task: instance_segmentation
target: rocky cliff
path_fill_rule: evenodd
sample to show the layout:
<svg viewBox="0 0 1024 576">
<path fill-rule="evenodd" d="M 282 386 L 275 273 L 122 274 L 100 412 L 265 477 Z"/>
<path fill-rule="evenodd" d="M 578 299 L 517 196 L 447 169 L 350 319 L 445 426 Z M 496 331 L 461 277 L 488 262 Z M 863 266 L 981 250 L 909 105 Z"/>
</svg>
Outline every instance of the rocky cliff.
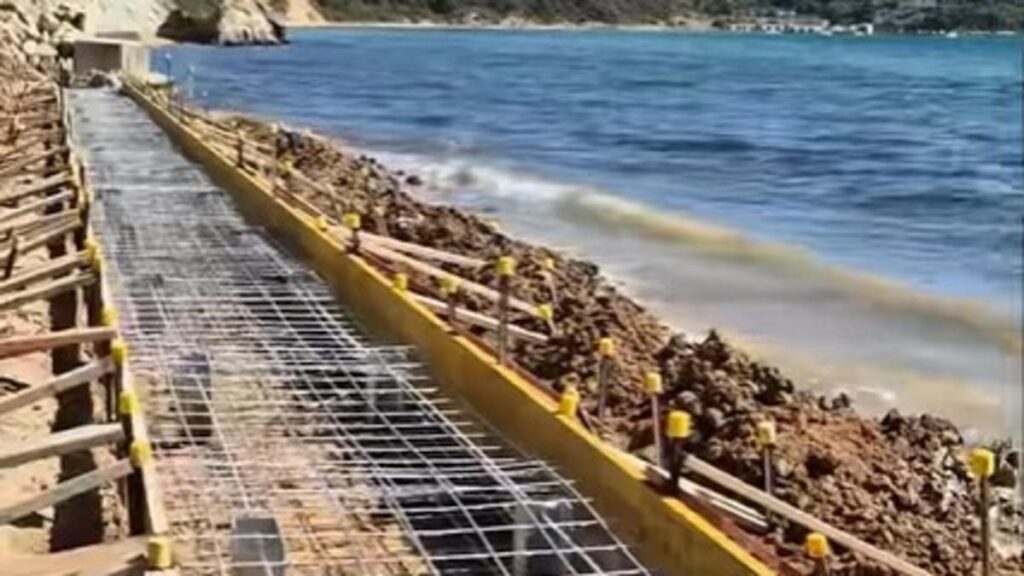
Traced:
<svg viewBox="0 0 1024 576">
<path fill-rule="evenodd" d="M 132 33 L 143 39 L 166 38 L 171 40 L 229 45 L 242 44 L 276 44 L 284 41 L 284 28 L 276 22 L 276 12 L 261 0 L 0 0 L 0 48 L 23 60 L 33 55 L 50 53 L 54 44 L 83 35 L 119 33 Z"/>
<path fill-rule="evenodd" d="M 283 42 L 285 38 L 283 26 L 276 21 L 270 10 L 256 0 L 220 0 L 192 1 L 178 0 L 175 7 L 170 10 L 167 17 L 157 30 L 157 34 L 161 37 L 177 41 L 230 45 L 251 44 L 275 44 Z"/>
</svg>

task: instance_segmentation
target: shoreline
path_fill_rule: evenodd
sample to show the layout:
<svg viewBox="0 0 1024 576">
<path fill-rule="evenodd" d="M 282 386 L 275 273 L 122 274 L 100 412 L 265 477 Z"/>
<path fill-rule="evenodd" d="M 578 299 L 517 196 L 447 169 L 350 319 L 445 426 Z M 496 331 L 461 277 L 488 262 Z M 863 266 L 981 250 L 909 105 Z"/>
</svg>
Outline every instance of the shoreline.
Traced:
<svg viewBox="0 0 1024 576">
<path fill-rule="evenodd" d="M 606 31 L 661 33 L 741 35 L 773 37 L 811 36 L 825 38 L 935 38 L 958 39 L 983 38 L 1018 38 L 1024 35 L 1024 31 L 1005 30 L 1001 31 L 956 30 L 948 31 L 903 33 L 887 32 L 866 35 L 846 34 L 795 33 L 776 33 L 719 29 L 712 26 L 712 19 L 695 19 L 693 25 L 604 23 L 600 22 L 572 23 L 543 23 L 530 21 L 469 23 L 423 20 L 419 21 L 327 20 L 319 22 L 299 21 L 282 23 L 287 30 L 344 29 L 370 30 L 471 31 L 575 32 Z M 957 36 L 948 36 L 951 31 Z"/>
<path fill-rule="evenodd" d="M 289 183 L 290 192 L 337 219 L 338 206 L 363 214 L 364 229 L 374 233 L 488 261 L 509 253 L 520 263 L 521 280 L 513 295 L 529 302 L 541 302 L 547 292 L 539 259 L 555 258 L 559 333 L 549 345 L 514 345 L 512 354 L 517 364 L 557 391 L 571 384 L 581 387 L 583 410 L 595 415 L 595 392 L 586 386 L 595 376 L 594 339 L 598 334 L 614 338 L 620 360 L 610 385 L 606 440 L 653 461 L 649 406 L 637 383 L 645 371 L 657 366 L 665 379 L 664 407 L 683 409 L 692 414 L 698 441 L 692 448 L 700 457 L 756 486 L 760 482 L 761 462 L 751 435 L 755 424 L 766 417 L 779 427 L 780 497 L 833 524 L 849 526 L 853 533 L 899 554 L 939 576 L 964 574 L 974 562 L 967 521 L 975 505 L 969 477 L 959 457 L 968 446 L 951 422 L 929 415 L 905 416 L 893 410 L 880 418 L 858 413 L 847 395 L 825 396 L 797 387 L 775 367 L 753 359 L 721 338 L 713 329 L 703 340 L 681 335 L 622 292 L 591 262 L 509 236 L 466 209 L 418 200 L 416 190 L 423 182 L 412 172 L 395 171 L 333 139 L 287 128 L 295 169 L 332 190 L 334 197 L 311 193 L 296 183 Z M 789 560 L 801 536 L 784 526 L 767 538 Z M 834 575 L 854 576 L 868 565 L 845 552 L 837 558 Z M 253 138 L 267 145 L 272 142 L 267 122 L 236 116 Z M 435 282 L 411 271 L 408 285 L 418 293 L 437 298 Z M 941 512 L 936 508 L 951 484 L 963 498 Z M 910 489 L 919 500 L 893 508 L 893 497 Z M 459 304 L 487 314 L 487 303 L 469 297 Z M 535 319 L 517 318 L 527 330 L 545 331 L 544 324 Z M 471 273 L 468 279 L 486 284 L 493 280 L 488 269 Z M 1019 574 L 1019 559 L 1009 562 L 999 574 Z M 871 462 L 888 462 L 895 458 L 910 466 L 872 467 Z M 931 541 L 956 552 L 936 558 Z M 929 533 L 928 543 L 914 537 Z M 879 481 L 892 488 L 880 490 Z"/>
<path fill-rule="evenodd" d="M 1008 440 L 1019 442 L 1021 433 L 1012 422 L 1006 429 L 1005 394 L 961 374 L 929 372 L 902 365 L 878 365 L 868 362 L 855 362 L 745 331 L 719 320 L 674 314 L 670 309 L 686 305 L 645 295 L 645 282 L 623 271 L 609 272 L 616 265 L 597 259 L 607 280 L 630 299 L 649 310 L 657 309 L 658 318 L 670 331 L 702 336 L 714 330 L 756 361 L 779 366 L 802 390 L 829 397 L 845 394 L 855 400 L 865 418 L 879 418 L 892 408 L 910 414 L 926 414 L 953 421 L 962 435 L 973 443 L 987 443 Z M 1018 359 L 1024 348 L 1014 317 L 1005 315 L 982 299 L 926 292 L 902 280 L 834 263 L 799 246 L 759 240 L 724 225 L 705 222 L 683 213 L 664 213 L 665 219 L 682 220 L 686 227 L 688 239 L 701 245 L 693 249 L 701 251 L 704 244 L 714 244 L 713 252 L 740 259 L 753 258 L 788 271 L 787 275 L 801 276 L 802 281 L 825 282 L 840 296 L 901 315 L 975 332 L 988 339 L 1008 358 Z M 351 144 L 344 136 L 316 134 L 318 138 L 347 154 L 375 158 L 388 152 L 364 148 Z M 440 208 L 450 207 L 492 221 L 497 214 L 482 214 L 438 194 L 416 194 L 416 200 Z M 278 120 L 266 115 L 255 116 L 240 110 L 224 108 L 209 110 L 217 118 L 244 117 L 271 124 Z M 536 247 L 549 245 L 544 239 L 521 231 L 513 236 Z M 591 259 L 574 245 L 554 243 L 577 259 Z M 418 174 L 417 169 L 400 164 L 400 170 L 380 164 L 392 172 Z M 940 398 L 958 397 L 964 399 L 954 404 L 936 400 L 935 390 L 941 390 Z M 299 122 L 296 129 L 317 132 L 316 126 Z M 676 237 L 664 239 L 666 247 L 675 247 Z M 633 208 L 651 209 L 647 205 L 637 204 Z M 616 201 L 633 203 L 615 196 Z M 427 183 L 418 192 L 429 190 Z M 503 229 L 507 224 L 497 220 Z"/>
</svg>

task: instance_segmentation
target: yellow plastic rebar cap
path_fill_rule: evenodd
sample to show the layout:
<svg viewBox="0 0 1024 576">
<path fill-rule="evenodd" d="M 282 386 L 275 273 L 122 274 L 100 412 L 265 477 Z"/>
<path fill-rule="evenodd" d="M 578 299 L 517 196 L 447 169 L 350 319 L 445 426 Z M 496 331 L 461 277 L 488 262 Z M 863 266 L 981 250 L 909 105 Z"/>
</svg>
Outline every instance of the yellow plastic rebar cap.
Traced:
<svg viewBox="0 0 1024 576">
<path fill-rule="evenodd" d="M 598 342 L 598 352 L 600 356 L 607 358 L 614 356 L 616 351 L 614 341 L 610 338 L 606 337 L 600 339 Z"/>
<path fill-rule="evenodd" d="M 393 287 L 400 292 L 404 292 L 408 290 L 408 278 L 406 274 L 402 273 L 396 273 L 393 278 Z"/>
<path fill-rule="evenodd" d="M 170 539 L 166 537 L 156 536 L 148 538 L 147 544 L 147 565 L 150 570 L 165 570 L 173 567 L 173 547 Z"/>
<path fill-rule="evenodd" d="M 580 394 L 575 386 L 567 386 L 563 391 L 560 397 L 559 402 L 558 411 L 559 415 L 569 417 L 574 417 L 577 412 L 580 400 Z"/>
<path fill-rule="evenodd" d="M 446 296 L 450 296 L 458 292 L 460 281 L 456 276 L 450 274 L 446 274 L 439 279 L 441 293 Z"/>
<path fill-rule="evenodd" d="M 107 327 L 112 327 L 116 325 L 117 321 L 117 315 L 116 311 L 112 308 L 106 307 L 102 307 L 100 314 L 100 324 Z"/>
<path fill-rule="evenodd" d="M 555 270 L 555 263 L 554 259 L 550 257 L 547 257 L 542 260 L 541 265 L 544 270 L 549 272 Z"/>
<path fill-rule="evenodd" d="M 118 411 L 120 415 L 127 416 L 134 414 L 138 411 L 139 405 L 138 397 L 133 392 L 127 391 L 122 391 L 119 396 L 118 401 Z"/>
<path fill-rule="evenodd" d="M 968 466 L 971 473 L 975 478 L 989 478 L 995 473 L 995 457 L 993 452 L 984 448 L 975 448 L 969 453 L 968 460 Z"/>
<path fill-rule="evenodd" d="M 553 308 L 550 304 L 545 303 L 537 305 L 536 310 L 536 315 L 542 320 L 548 322 L 552 321 L 554 313 Z"/>
<path fill-rule="evenodd" d="M 117 366 L 122 366 L 127 358 L 127 348 L 124 342 L 119 337 L 111 342 L 110 351 L 111 358 Z"/>
<path fill-rule="evenodd" d="M 644 380 L 644 387 L 646 391 L 651 394 L 661 394 L 663 391 L 663 382 L 660 373 L 653 371 L 645 373 Z"/>
<path fill-rule="evenodd" d="M 135 440 L 130 447 L 130 458 L 133 465 L 137 468 L 142 467 L 152 459 L 152 446 L 147 442 L 139 440 Z"/>
<path fill-rule="evenodd" d="M 828 556 L 829 552 L 829 546 L 827 538 L 821 533 L 813 532 L 807 535 L 804 548 L 808 557 L 815 559 L 822 559 Z"/>
<path fill-rule="evenodd" d="M 757 443 L 762 447 L 770 447 L 775 445 L 777 440 L 777 434 L 775 422 L 770 420 L 764 420 L 757 423 L 756 432 Z"/>
<path fill-rule="evenodd" d="M 671 439 L 684 439 L 690 436 L 692 427 L 691 415 L 686 412 L 679 410 L 673 410 L 668 414 L 666 424 L 666 436 Z"/>
<path fill-rule="evenodd" d="M 342 223 L 344 227 L 350 230 L 359 230 L 361 227 L 361 216 L 357 213 L 351 212 L 343 215 L 342 219 Z"/>
<path fill-rule="evenodd" d="M 503 256 L 497 259 L 496 268 L 499 276 L 508 277 L 515 275 L 516 263 L 515 259 L 509 256 Z"/>
</svg>

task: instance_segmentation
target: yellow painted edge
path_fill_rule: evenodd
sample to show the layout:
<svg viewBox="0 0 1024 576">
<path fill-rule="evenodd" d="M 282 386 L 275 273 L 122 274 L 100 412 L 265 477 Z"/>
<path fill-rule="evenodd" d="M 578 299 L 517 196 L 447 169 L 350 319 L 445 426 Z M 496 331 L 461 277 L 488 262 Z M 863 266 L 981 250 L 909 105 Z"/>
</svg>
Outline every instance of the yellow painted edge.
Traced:
<svg viewBox="0 0 1024 576">
<path fill-rule="evenodd" d="M 473 364 L 464 368 L 480 373 L 492 372 L 502 384 L 514 390 L 526 403 L 515 409 L 543 413 L 568 434 L 561 438 L 544 438 L 553 445 L 562 443 L 581 445 L 592 453 L 585 458 L 604 475 L 600 478 L 583 477 L 570 468 L 563 468 L 579 482 L 593 488 L 603 483 L 614 486 L 605 493 L 590 494 L 600 512 L 605 499 L 614 499 L 624 506 L 638 501 L 645 506 L 633 506 L 628 524 L 620 511 L 611 522 L 618 532 L 641 533 L 640 539 L 629 542 L 644 561 L 674 573 L 698 576 L 771 575 L 775 573 L 693 510 L 677 499 L 660 495 L 646 483 L 643 470 L 626 460 L 574 420 L 555 415 L 556 402 L 509 369 L 496 364 L 493 357 L 466 339 L 450 335 L 448 326 L 423 306 L 391 287 L 391 282 L 361 259 L 348 253 L 341 244 L 318 229 L 316 219 L 284 203 L 248 174 L 235 169 L 233 161 L 205 145 L 201 137 L 179 122 L 146 96 L 129 85 L 125 89 L 153 118 L 185 152 L 201 163 L 221 185 L 242 204 L 257 202 L 277 210 L 277 214 L 259 213 L 263 219 L 273 221 L 271 227 L 288 232 L 291 240 L 310 253 L 320 251 L 319 257 L 312 257 L 314 266 L 333 287 L 332 276 L 364 276 L 369 282 L 363 288 L 381 294 L 383 289 L 390 293 L 392 313 L 399 313 L 408 320 L 443 335 L 449 341 L 425 345 L 423 351 L 429 363 L 458 362 L 453 356 L 431 357 L 429 351 L 439 346 L 453 347 Z M 693 542 L 700 553 L 688 556 L 673 551 L 674 536 L 680 536 L 679 545 L 689 536 L 706 542 Z M 471 399 L 467 398 L 486 420 L 493 416 Z M 624 484 L 607 474 L 616 474 L 628 479 Z M 304 230 L 287 229 L 295 224 L 300 225 Z M 530 430 L 519 430 L 523 435 L 530 436 Z M 308 246 L 315 239 L 321 246 Z M 327 269 L 326 262 L 332 263 L 335 269 Z M 649 538 L 658 538 L 660 542 L 652 543 Z"/>
</svg>

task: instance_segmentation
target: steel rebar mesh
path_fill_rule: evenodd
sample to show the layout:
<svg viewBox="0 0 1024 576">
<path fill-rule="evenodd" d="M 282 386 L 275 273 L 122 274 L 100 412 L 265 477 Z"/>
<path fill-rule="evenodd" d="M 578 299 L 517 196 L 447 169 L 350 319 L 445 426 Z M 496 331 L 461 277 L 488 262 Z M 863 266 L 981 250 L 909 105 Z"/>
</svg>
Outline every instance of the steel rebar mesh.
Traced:
<svg viewBox="0 0 1024 576">
<path fill-rule="evenodd" d="M 379 345 L 366 338 L 319 280 L 259 229 L 245 224 L 225 194 L 181 155 L 136 105 L 110 91 L 79 91 L 72 96 L 77 134 L 88 161 L 88 175 L 98 197 L 92 220 L 106 258 L 112 296 L 120 312 L 119 326 L 131 350 L 133 373 L 145 395 L 148 424 L 181 567 L 185 574 L 282 574 L 286 565 L 288 574 L 642 574 L 647 573 L 573 487 L 542 462 L 523 458 L 423 380 L 419 366 L 406 348 Z"/>
</svg>

